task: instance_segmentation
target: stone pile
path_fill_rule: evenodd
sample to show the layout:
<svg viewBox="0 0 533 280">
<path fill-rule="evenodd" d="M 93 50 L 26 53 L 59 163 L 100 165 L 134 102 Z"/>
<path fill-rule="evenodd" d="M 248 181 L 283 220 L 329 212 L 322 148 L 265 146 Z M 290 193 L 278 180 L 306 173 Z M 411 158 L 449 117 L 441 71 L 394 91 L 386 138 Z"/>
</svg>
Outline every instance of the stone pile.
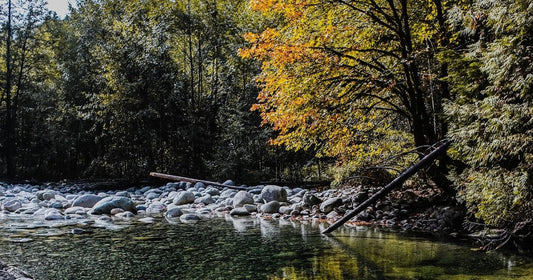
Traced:
<svg viewBox="0 0 533 280">
<path fill-rule="evenodd" d="M 78 191 L 69 187 L 61 187 L 22 185 L 11 185 L 0 182 L 0 221 L 19 217 L 30 218 L 44 223 L 48 221 L 66 225 L 93 225 L 112 224 L 117 221 L 128 221 L 135 218 L 142 222 L 152 222 L 154 217 L 164 217 L 170 222 L 195 223 L 202 220 L 215 217 L 220 213 L 238 216 L 265 217 L 279 219 L 297 219 L 304 220 L 317 219 L 333 222 L 365 200 L 372 194 L 362 188 L 342 189 L 332 189 L 320 191 L 270 185 L 249 187 L 247 191 L 207 186 L 202 183 L 179 182 L 157 187 L 130 188 L 126 190 L 101 192 L 89 190 Z M 462 219 L 462 212 L 450 207 L 426 207 L 424 199 L 412 195 L 396 200 L 385 199 L 368 208 L 350 221 L 356 224 L 375 224 L 395 229 L 427 231 L 453 231 L 455 224 Z M 71 233 L 83 233 L 84 229 L 76 229 Z M 226 181 L 225 185 L 233 185 L 232 181 Z"/>
</svg>

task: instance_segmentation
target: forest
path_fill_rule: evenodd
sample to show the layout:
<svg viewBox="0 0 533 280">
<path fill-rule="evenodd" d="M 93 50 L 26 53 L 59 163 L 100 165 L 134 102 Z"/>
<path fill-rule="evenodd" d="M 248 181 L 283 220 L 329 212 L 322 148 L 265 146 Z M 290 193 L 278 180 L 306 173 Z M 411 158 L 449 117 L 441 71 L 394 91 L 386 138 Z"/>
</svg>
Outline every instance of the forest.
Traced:
<svg viewBox="0 0 533 280">
<path fill-rule="evenodd" d="M 508 228 L 532 224 L 533 168 L 533 1 L 347 0 L 79 0 L 64 20 L 45 8 L 44 0 L 2 0 L 0 14 L 0 178 L 50 180 L 85 178 L 139 178 L 155 171 L 220 180 L 231 178 L 239 182 L 332 180 L 335 186 L 370 177 L 387 178 L 408 167 L 428 147 L 446 138 L 452 142 L 451 149 L 418 179 L 437 187 L 467 208 L 471 216 L 488 225 Z"/>
</svg>

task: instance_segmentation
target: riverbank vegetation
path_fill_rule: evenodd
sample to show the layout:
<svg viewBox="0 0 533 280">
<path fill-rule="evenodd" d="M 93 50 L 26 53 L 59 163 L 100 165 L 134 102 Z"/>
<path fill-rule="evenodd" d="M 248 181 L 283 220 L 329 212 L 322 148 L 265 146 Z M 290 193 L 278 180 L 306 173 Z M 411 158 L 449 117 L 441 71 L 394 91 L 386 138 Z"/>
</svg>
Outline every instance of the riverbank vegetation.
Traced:
<svg viewBox="0 0 533 280">
<path fill-rule="evenodd" d="M 42 0 L 24 1 L 5 0 L 1 2 L 0 115 L 0 171 L 5 177 L 47 179 L 101 177 L 139 177 L 155 171 L 212 179 L 232 178 L 238 181 L 333 179 L 340 183 L 369 177 L 390 178 L 405 168 L 429 146 L 445 138 L 453 140 L 449 152 L 420 176 L 419 181 L 436 186 L 469 210 L 468 222 L 506 228 L 515 235 L 532 224 L 533 168 L 533 73 L 531 57 L 533 49 L 533 1 L 415 1 L 221 0 L 198 1 L 80 0 L 64 20 L 47 11 Z"/>
</svg>

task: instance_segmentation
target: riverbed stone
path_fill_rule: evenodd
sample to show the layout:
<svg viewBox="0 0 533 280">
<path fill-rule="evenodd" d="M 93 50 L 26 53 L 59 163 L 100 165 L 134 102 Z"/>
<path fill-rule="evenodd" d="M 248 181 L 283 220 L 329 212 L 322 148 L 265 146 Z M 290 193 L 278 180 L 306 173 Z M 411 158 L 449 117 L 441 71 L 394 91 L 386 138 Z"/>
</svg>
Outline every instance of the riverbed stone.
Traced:
<svg viewBox="0 0 533 280">
<path fill-rule="evenodd" d="M 333 211 L 334 208 L 342 205 L 343 203 L 342 199 L 337 197 L 336 198 L 332 198 L 328 199 L 322 203 L 320 205 L 320 210 L 321 212 L 326 214 L 332 211 Z"/>
<path fill-rule="evenodd" d="M 64 218 L 64 217 L 59 210 L 53 208 L 49 208 L 45 213 L 44 218 L 46 220 L 63 220 Z"/>
<path fill-rule="evenodd" d="M 253 212 L 257 212 L 257 210 L 258 210 L 256 205 L 254 204 L 244 204 L 243 206 L 247 211 L 251 213 Z"/>
<path fill-rule="evenodd" d="M 147 208 L 146 211 L 147 214 L 158 214 L 162 213 L 166 210 L 166 206 L 163 204 L 159 202 L 158 202 L 150 204 Z"/>
<path fill-rule="evenodd" d="M 56 195 L 56 192 L 52 190 L 46 190 L 41 193 L 40 198 L 42 200 L 48 201 L 54 199 Z"/>
<path fill-rule="evenodd" d="M 264 202 L 267 203 L 273 201 L 283 202 L 287 202 L 287 193 L 285 189 L 279 186 L 272 185 L 268 185 L 263 188 L 261 192 L 261 196 Z"/>
<path fill-rule="evenodd" d="M 290 214 L 292 211 L 293 210 L 292 207 L 288 206 L 280 206 L 278 211 L 279 211 L 280 214 Z"/>
<path fill-rule="evenodd" d="M 233 198 L 233 207 L 240 207 L 244 205 L 245 204 L 253 204 L 254 202 L 252 195 L 246 191 L 242 190 L 243 191 L 239 191 Z"/>
<path fill-rule="evenodd" d="M 207 205 L 211 204 L 215 202 L 211 195 L 207 194 L 203 196 L 195 199 L 194 203 L 200 204 L 201 203 L 205 205 Z"/>
<path fill-rule="evenodd" d="M 229 214 L 233 216 L 245 216 L 250 215 L 250 212 L 244 207 L 239 207 L 232 209 Z"/>
<path fill-rule="evenodd" d="M 184 191 L 177 194 L 173 201 L 174 204 L 179 205 L 189 204 L 194 202 L 196 198 L 194 194 L 192 192 L 188 191 Z"/>
<path fill-rule="evenodd" d="M 180 216 L 180 221 L 184 223 L 195 223 L 199 221 L 201 219 L 195 214 L 191 213 L 187 213 Z"/>
<path fill-rule="evenodd" d="M 274 200 L 264 204 L 260 207 L 261 212 L 270 214 L 277 213 L 278 213 L 280 207 L 280 203 L 278 201 Z"/>
<path fill-rule="evenodd" d="M 180 208 L 176 207 L 173 208 L 168 210 L 165 214 L 166 217 L 173 218 L 178 217 L 182 215 L 183 215 L 183 213 Z"/>
<path fill-rule="evenodd" d="M 104 198 L 93 194 L 85 194 L 78 197 L 73 201 L 72 206 L 73 207 L 79 206 L 80 207 L 91 208 L 98 202 Z"/>
<path fill-rule="evenodd" d="M 319 204 L 322 202 L 318 197 L 313 194 L 309 193 L 307 193 L 303 195 L 302 200 L 304 206 L 311 207 Z"/>
<path fill-rule="evenodd" d="M 135 204 L 130 198 L 123 197 L 111 196 L 112 197 L 107 197 L 103 199 L 98 202 L 92 207 L 91 214 L 110 214 L 110 211 L 115 208 L 121 208 L 126 211 L 129 211 L 135 214 L 137 210 Z"/>
<path fill-rule="evenodd" d="M 14 212 L 21 208 L 22 206 L 22 204 L 20 200 L 16 199 L 13 199 L 6 202 L 2 205 L 2 208 L 10 212 Z"/>
<path fill-rule="evenodd" d="M 223 185 L 230 186 L 235 186 L 235 183 L 231 180 L 226 180 L 223 184 Z"/>
</svg>

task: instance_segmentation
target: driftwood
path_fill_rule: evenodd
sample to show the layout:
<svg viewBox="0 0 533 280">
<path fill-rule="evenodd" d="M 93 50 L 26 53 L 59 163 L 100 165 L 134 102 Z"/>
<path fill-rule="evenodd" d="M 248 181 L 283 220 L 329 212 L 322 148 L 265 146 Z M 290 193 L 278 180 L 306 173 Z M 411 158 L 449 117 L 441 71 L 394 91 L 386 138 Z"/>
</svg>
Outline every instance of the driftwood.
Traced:
<svg viewBox="0 0 533 280">
<path fill-rule="evenodd" d="M 333 231 L 348 221 L 356 215 L 378 200 L 383 197 L 395 188 L 401 186 L 407 179 L 413 175 L 419 170 L 427 165 L 437 158 L 438 155 L 446 151 L 450 144 L 449 140 L 445 140 L 438 142 L 439 146 L 421 159 L 421 160 L 411 167 L 406 170 L 402 174 L 392 181 L 382 189 L 376 193 L 371 197 L 359 205 L 353 210 L 349 212 L 342 218 L 321 232 L 324 234 L 329 233 Z"/>
<path fill-rule="evenodd" d="M 242 190 L 248 190 L 248 188 L 239 186 L 226 185 L 216 182 L 190 178 L 172 175 L 154 172 L 151 172 L 150 175 L 151 176 L 159 178 L 166 179 L 173 181 L 181 181 L 195 183 L 200 182 L 205 184 L 223 188 L 226 187 L 231 189 Z"/>
</svg>

